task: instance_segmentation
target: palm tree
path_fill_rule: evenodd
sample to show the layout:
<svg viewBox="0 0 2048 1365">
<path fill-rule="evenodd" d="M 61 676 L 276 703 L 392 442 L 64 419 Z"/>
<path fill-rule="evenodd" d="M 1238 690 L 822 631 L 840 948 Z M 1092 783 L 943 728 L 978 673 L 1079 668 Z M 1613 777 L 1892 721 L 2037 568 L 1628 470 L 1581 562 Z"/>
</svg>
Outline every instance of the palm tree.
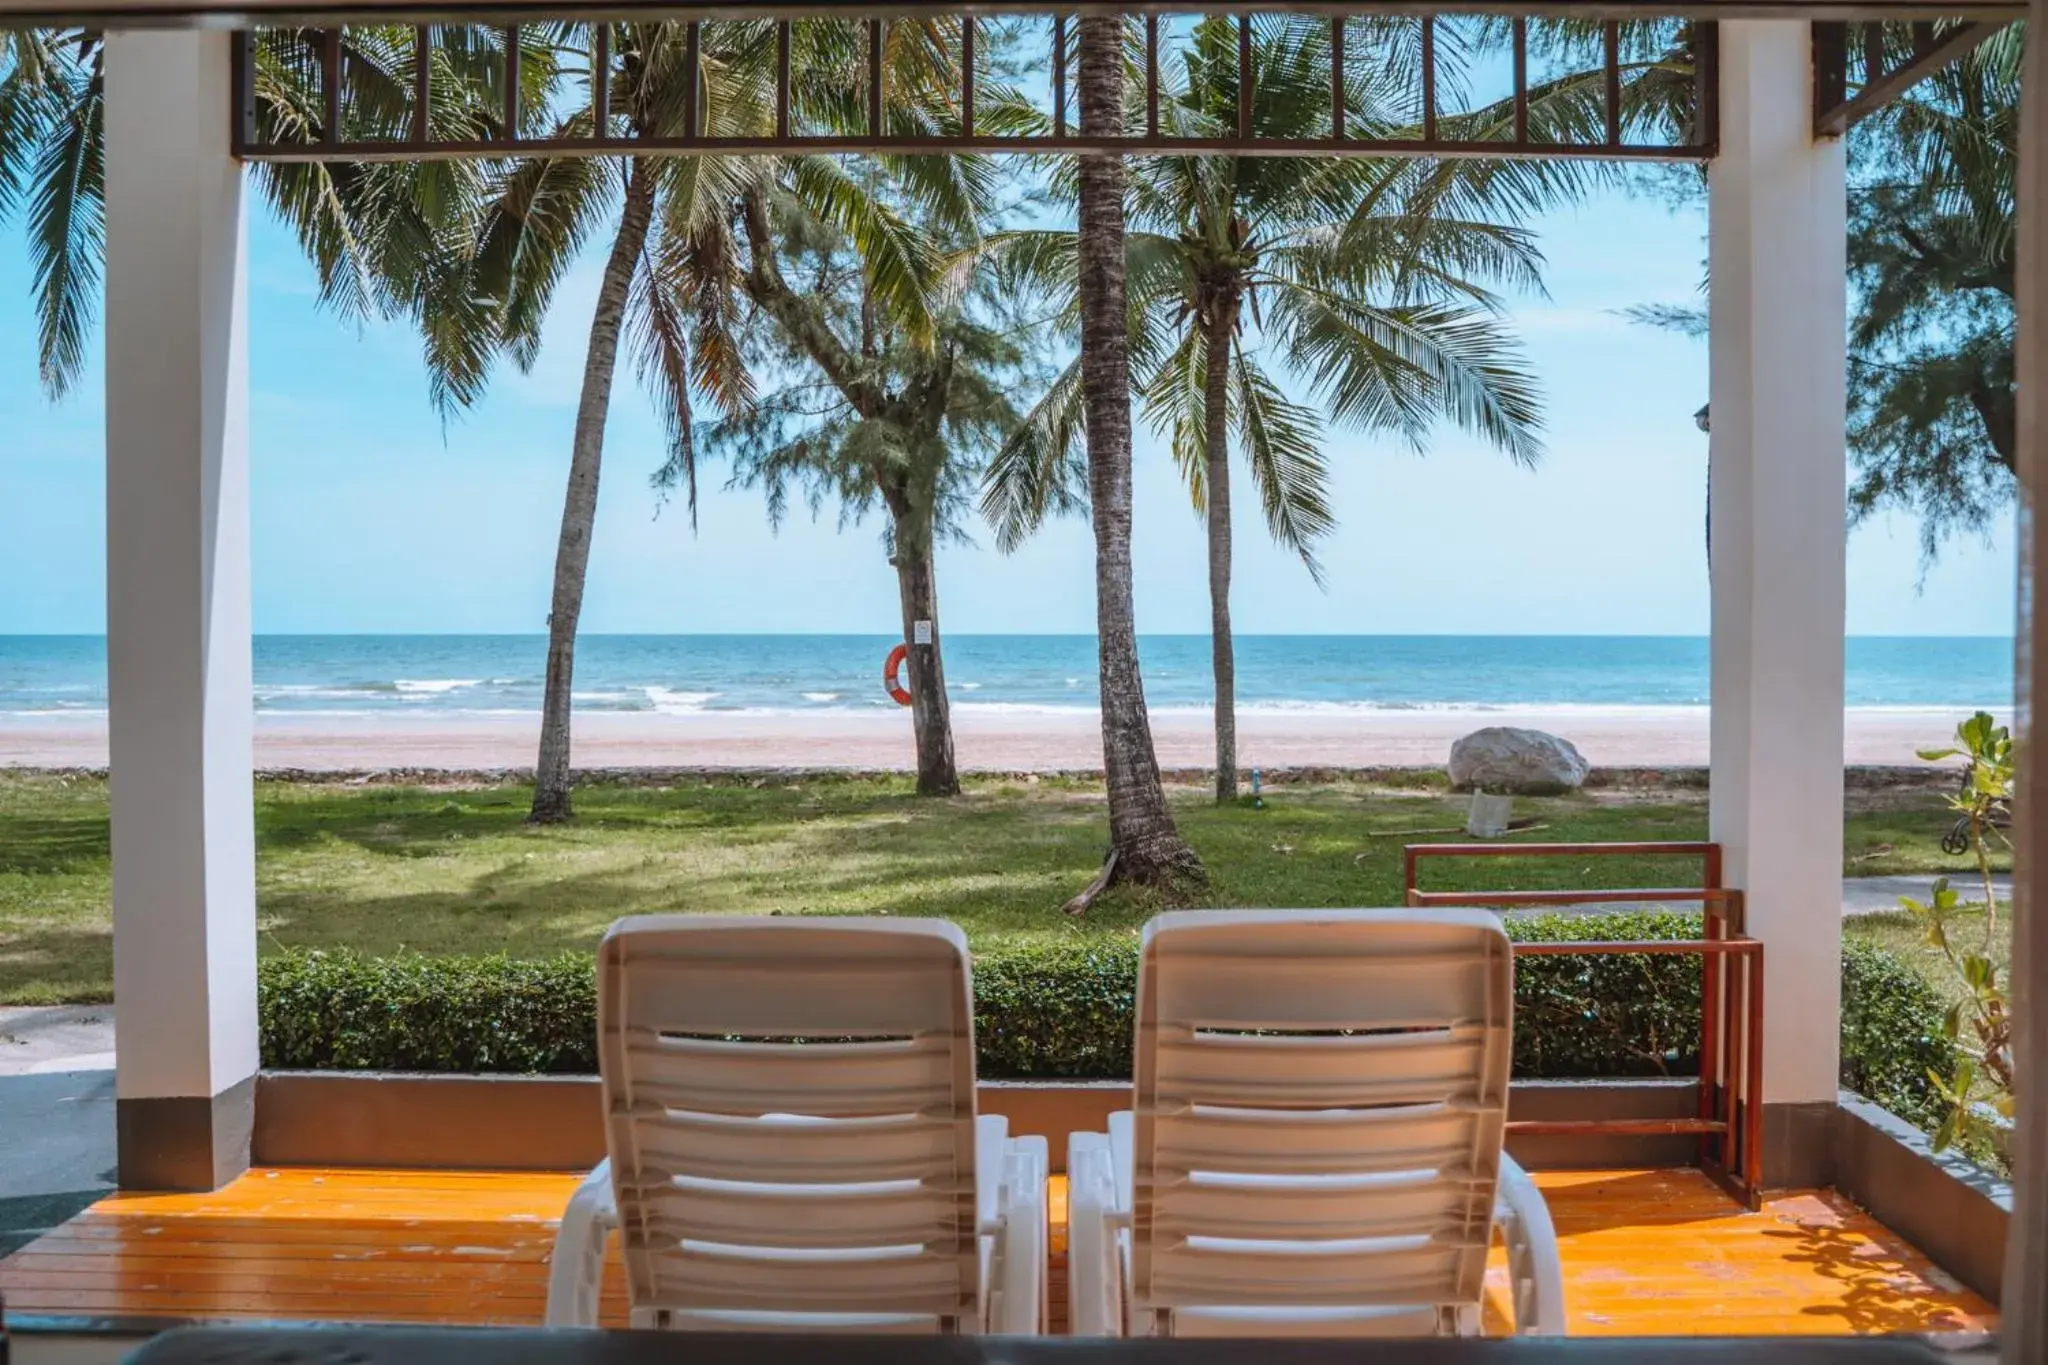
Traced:
<svg viewBox="0 0 2048 1365">
<path fill-rule="evenodd" d="M 1235 434 L 1273 538 L 1296 553 L 1320 583 L 1314 543 L 1332 528 L 1318 408 L 1290 401 L 1262 352 L 1246 346 L 1247 321 L 1265 339 L 1281 371 L 1347 427 L 1396 434 L 1419 451 L 1436 422 L 1447 419 L 1487 439 L 1523 465 L 1539 457 L 1540 404 L 1491 286 L 1540 287 L 1541 259 L 1528 232 L 1505 223 L 1578 190 L 1593 173 L 1567 165 L 1206 156 L 1145 158 L 1133 164 L 1128 248 L 1130 338 L 1149 420 L 1168 441 L 1207 529 L 1218 801 L 1238 795 L 1230 592 L 1232 550 L 1230 445 Z M 1082 499 L 1072 453 L 1077 395 L 1071 374 L 1054 384 L 992 468 L 983 505 L 1007 547 Z M 1263 137 L 1317 137 L 1330 125 L 1328 22 L 1275 14 L 1254 21 L 1251 119 Z M 1181 67 L 1166 72 L 1161 127 L 1188 135 L 1223 135 L 1236 123 L 1239 93 L 1236 20 L 1212 16 L 1195 24 Z M 1415 116 L 1405 94 L 1418 88 L 1417 55 L 1393 39 L 1395 24 L 1353 21 L 1363 41 L 1347 49 L 1348 128 L 1386 137 Z M 993 243 L 1011 276 L 1072 306 L 1073 234 L 1036 231 L 1004 234 Z M 1573 75 L 1533 89 L 1528 114 L 1538 136 L 1581 141 L 1604 119 L 1597 80 Z M 1448 134 L 1477 141 L 1503 133 L 1515 114 L 1510 103 L 1445 121 Z M 1471 55 L 1440 43 L 1440 66 Z"/>
<path fill-rule="evenodd" d="M 1087 479 L 1095 539 L 1100 701 L 1111 842 L 1102 876 L 1067 908 L 1081 911 L 1116 878 L 1169 888 L 1206 881 L 1206 868 L 1177 829 L 1164 793 L 1149 725 L 1136 642 L 1132 576 L 1132 445 L 1126 297 L 1125 168 L 1121 156 L 1083 155 L 1076 172 L 1077 227 L 1074 242 L 1077 311 L 1080 324 L 1079 382 L 1055 386 L 1077 396 L 1086 419 Z M 1077 85 L 1080 131 L 1084 136 L 1113 137 L 1123 134 L 1126 24 L 1121 17 L 1089 15 L 1080 19 Z"/>
<path fill-rule="evenodd" d="M 101 33 L 92 29 L 16 30 L 0 33 L 0 221 L 24 210 L 38 317 L 40 381 L 52 399 L 63 397 L 84 366 L 104 266 L 104 47 Z M 262 164 L 254 175 L 273 208 L 293 227 L 318 272 L 322 302 L 352 319 L 413 313 L 448 246 L 452 212 L 481 174 L 472 163 L 441 162 L 358 165 Z M 422 53 L 411 26 L 350 26 L 337 56 L 347 137 L 399 137 L 412 125 L 413 72 L 421 59 L 432 65 L 430 127 L 438 138 L 488 137 L 493 130 L 485 88 L 486 62 L 451 29 Z M 320 141 L 325 103 L 320 85 L 328 35 L 312 30 L 266 29 L 255 33 L 253 94 L 258 131 L 267 142 Z M 461 299 L 443 298 L 436 305 L 460 311 Z"/>
<path fill-rule="evenodd" d="M 504 349 L 522 366 L 533 363 L 555 288 L 586 239 L 605 226 L 612 234 L 589 335 L 554 574 L 542 724 L 530 821 L 553 823 L 571 816 L 570 739 L 574 656 L 594 524 L 610 395 L 621 345 L 630 345 L 666 427 L 669 477 L 685 489 L 694 516 L 693 392 L 707 398 L 728 420 L 743 415 L 753 401 L 753 385 L 735 333 L 745 282 L 734 222 L 750 195 L 778 174 L 768 158 L 647 156 L 608 161 L 569 157 L 509 162 L 486 195 L 456 292 L 492 302 L 481 332 L 463 320 L 438 378 L 445 401 L 460 406 L 479 396 L 493 356 Z M 705 26 L 693 75 L 689 26 L 681 23 L 622 24 L 611 27 L 608 113 L 634 137 L 678 137 L 695 118 L 706 133 L 759 134 L 772 125 L 777 25 L 754 20 Z M 856 242 L 875 298 L 920 328 L 930 284 L 912 231 L 833 160 L 810 157 L 788 182 L 811 197 L 812 211 Z M 795 114 L 843 120 L 856 108 L 860 53 L 853 24 L 800 25 Z M 590 103 L 527 99 L 542 136 L 576 138 L 596 131 Z M 552 40 L 569 64 L 595 46 L 583 26 L 563 25 Z"/>
<path fill-rule="evenodd" d="M 780 521 L 792 485 L 805 490 L 815 511 L 826 495 L 838 500 L 843 521 L 857 521 L 878 505 L 888 517 L 886 542 L 897 579 L 908 665 L 920 795 L 955 795 L 959 789 L 944 677 L 934 550 L 939 538 L 954 534 L 985 461 L 1015 427 L 1019 416 L 1008 395 L 1027 358 L 1012 329 L 998 326 L 1002 302 L 984 285 L 949 293 L 930 317 L 905 320 L 880 307 L 853 242 L 811 212 L 795 181 L 821 168 L 794 160 L 787 183 L 750 189 L 742 213 L 747 243 L 746 294 L 771 327 L 757 330 L 753 348 L 763 366 L 802 377 L 707 433 L 707 446 L 731 455 L 737 481 L 766 488 L 771 518 Z M 921 251 L 972 239 L 992 211 L 990 167 L 979 157 L 933 157 L 867 163 L 862 179 L 869 193 L 905 207 L 922 237 Z"/>
<path fill-rule="evenodd" d="M 1148 412 L 1170 441 L 1207 523 L 1218 801 L 1237 798 L 1234 655 L 1231 634 L 1230 438 L 1234 428 L 1274 539 L 1297 553 L 1320 583 L 1313 545 L 1332 526 L 1318 412 L 1287 400 L 1275 378 L 1244 345 L 1246 312 L 1258 317 L 1280 363 L 1340 421 L 1368 431 L 1393 431 L 1421 450 L 1434 419 L 1445 415 L 1494 442 L 1520 463 L 1534 463 L 1540 417 L 1533 385 L 1481 279 L 1536 285 L 1541 260 L 1526 233 L 1458 214 L 1440 196 L 1411 206 L 1396 191 L 1417 176 L 1399 164 L 1217 157 L 1157 159 L 1139 163 L 1134 214 L 1176 270 L 1145 273 L 1158 292 L 1132 301 L 1149 330 L 1146 349 L 1163 357 L 1145 388 Z M 1277 136 L 1310 136 L 1327 117 L 1315 101 L 1327 79 L 1327 25 L 1279 15 L 1254 30 L 1253 120 Z M 1213 125 L 1234 116 L 1239 93 L 1233 24 L 1213 17 L 1197 27 L 1179 115 Z"/>
<path fill-rule="evenodd" d="M 672 458 L 690 467 L 692 382 L 733 410 L 748 398 L 748 381 L 721 329 L 727 317 L 716 308 L 729 286 L 723 207 L 756 170 L 754 162 L 708 158 L 664 159 L 638 156 L 612 161 L 575 157 L 508 162 L 496 169 L 476 208 L 472 246 L 454 272 L 464 295 L 487 302 L 482 316 L 459 319 L 457 342 L 432 359 L 437 396 L 451 408 L 480 398 L 491 362 L 502 348 L 524 367 L 538 358 L 541 328 L 557 285 L 586 239 L 607 225 L 611 236 L 589 332 L 552 585 L 545 687 L 531 822 L 556 822 L 570 817 L 570 730 L 574 656 L 595 518 L 610 397 L 622 340 L 634 343 L 642 375 L 665 422 Z M 724 116 L 725 102 L 715 96 L 717 62 L 707 61 L 694 80 L 685 77 L 684 32 L 679 24 L 614 25 L 608 114 L 638 136 L 676 135 L 692 102 L 707 102 L 713 120 Z M 593 105 L 549 113 L 564 100 L 526 100 L 549 137 L 589 137 L 596 131 Z M 577 31 L 556 31 L 551 47 L 573 64 Z"/>
</svg>

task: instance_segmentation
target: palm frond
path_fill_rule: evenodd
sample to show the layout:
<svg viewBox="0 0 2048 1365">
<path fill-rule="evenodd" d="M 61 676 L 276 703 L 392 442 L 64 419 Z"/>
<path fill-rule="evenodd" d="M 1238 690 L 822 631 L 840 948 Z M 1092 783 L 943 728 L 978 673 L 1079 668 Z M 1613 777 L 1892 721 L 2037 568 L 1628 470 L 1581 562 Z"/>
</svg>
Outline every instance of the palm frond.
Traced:
<svg viewBox="0 0 2048 1365">
<path fill-rule="evenodd" d="M 788 159 L 787 173 L 793 194 L 811 213 L 853 241 L 875 296 L 913 339 L 928 343 L 935 328 L 931 299 L 940 274 L 940 260 L 928 236 L 881 197 L 868 190 L 838 162 L 820 155 Z"/>
<path fill-rule="evenodd" d="M 37 309 L 39 372 L 44 391 L 53 399 L 63 396 L 86 364 L 86 347 L 97 305 L 105 242 L 104 59 L 97 53 L 80 75 L 74 96 L 54 112 L 32 171 L 33 184 L 27 211 L 28 242 Z"/>
<path fill-rule="evenodd" d="M 1078 358 L 1059 373 L 1013 433 L 998 449 L 984 474 L 979 510 L 996 532 L 998 548 L 1011 553 L 1049 517 L 1076 513 L 1088 505 L 1087 471 L 1080 449 L 1085 424 Z"/>
<path fill-rule="evenodd" d="M 1269 531 L 1276 542 L 1296 552 L 1319 587 L 1325 584 L 1324 572 L 1315 552 L 1315 543 L 1335 529 L 1335 516 L 1329 502 L 1329 467 L 1322 448 L 1320 416 L 1314 408 L 1291 402 L 1257 362 L 1238 345 L 1234 354 L 1235 412 L 1239 434 Z"/>
</svg>

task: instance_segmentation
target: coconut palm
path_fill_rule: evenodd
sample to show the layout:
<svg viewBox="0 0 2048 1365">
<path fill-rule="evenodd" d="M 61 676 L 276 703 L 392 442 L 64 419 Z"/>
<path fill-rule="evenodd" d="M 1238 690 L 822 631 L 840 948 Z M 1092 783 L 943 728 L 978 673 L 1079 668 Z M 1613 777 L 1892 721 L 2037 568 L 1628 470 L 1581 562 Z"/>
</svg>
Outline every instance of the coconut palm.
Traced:
<svg viewBox="0 0 2048 1365">
<path fill-rule="evenodd" d="M 104 268 L 104 43 L 96 29 L 16 30 L 0 33 L 0 222 L 18 211 L 25 215 L 37 314 L 40 379 L 52 399 L 64 396 L 84 366 Z M 272 207 L 293 227 L 317 270 L 323 303 L 354 319 L 408 314 L 427 295 L 424 283 L 448 245 L 452 214 L 481 173 L 471 163 L 441 162 L 362 165 L 261 164 L 253 174 Z M 411 126 L 413 73 L 422 58 L 430 63 L 434 96 L 429 125 L 438 138 L 489 137 L 493 132 L 483 59 L 455 30 L 444 30 L 422 54 L 411 26 L 350 26 L 338 56 L 348 137 L 398 137 Z M 312 30 L 266 29 L 255 33 L 253 93 L 258 132 L 267 142 L 320 141 L 324 106 L 320 83 L 328 35 Z M 460 298 L 435 300 L 459 312 Z"/>
<path fill-rule="evenodd" d="M 570 817 L 571 704 L 575 648 L 593 532 L 611 390 L 622 344 L 630 347 L 666 428 L 668 474 L 694 507 L 693 393 L 707 399 L 727 420 L 742 416 L 753 402 L 753 384 L 735 332 L 744 294 L 743 252 L 734 225 L 750 193 L 771 182 L 790 185 L 816 215 L 856 244 L 871 293 L 917 338 L 929 337 L 930 262 L 914 229 L 834 158 L 802 158 L 793 169 L 766 158 L 638 155 L 609 161 L 571 156 L 507 162 L 485 195 L 456 292 L 490 301 L 488 325 L 479 331 L 460 321 L 464 344 L 449 347 L 437 381 L 451 406 L 479 396 L 493 358 L 502 350 L 524 367 L 535 361 L 555 289 L 586 241 L 605 230 L 610 238 L 586 350 L 553 583 L 541 735 L 530 821 L 546 824 Z M 765 20 L 705 25 L 693 69 L 688 26 L 678 22 L 611 26 L 608 116 L 631 137 L 679 138 L 691 122 L 711 134 L 761 134 L 773 125 L 777 26 Z M 792 113 L 800 119 L 843 123 L 857 114 L 862 62 L 857 25 L 822 23 L 800 26 Z M 587 138 L 596 132 L 591 102 L 559 96 L 527 100 L 538 137 Z M 573 85 L 580 57 L 587 96 L 590 30 L 562 24 L 549 36 Z M 897 74 L 896 88 L 918 88 Z"/>
<path fill-rule="evenodd" d="M 1528 233 L 1488 215 L 1515 217 L 1572 189 L 1580 177 L 1568 167 L 1527 173 L 1507 164 L 1204 156 L 1139 159 L 1131 169 L 1128 322 L 1147 416 L 1171 448 L 1207 528 L 1215 691 L 1216 797 L 1225 802 L 1238 794 L 1231 619 L 1231 438 L 1245 458 L 1269 531 L 1320 579 L 1314 543 L 1332 528 L 1320 412 L 1288 398 L 1280 378 L 1313 395 L 1339 425 L 1397 436 L 1419 451 L 1436 422 L 1448 418 L 1527 465 L 1539 456 L 1540 403 L 1492 287 L 1539 287 L 1541 260 Z M 1057 382 L 993 467 L 984 503 L 1006 545 L 1017 543 L 1048 513 L 1079 502 L 1071 471 L 1074 385 Z M 1252 119 L 1264 137 L 1313 138 L 1329 125 L 1327 23 L 1276 14 L 1254 23 Z M 1235 123 L 1238 97 L 1237 22 L 1220 16 L 1198 22 L 1161 113 L 1165 128 L 1214 136 Z M 1413 87 L 1387 72 L 1408 59 L 1395 43 L 1360 43 L 1350 90 L 1349 126 L 1383 133 L 1399 125 L 1407 109 L 1379 92 Z M 1008 265 L 1043 291 L 1072 293 L 1073 234 L 1041 231 L 1007 234 L 996 246 Z M 1531 114 L 1558 137 L 1586 113 L 1576 87 L 1537 91 Z M 1247 344 L 1254 330 L 1270 347 Z"/>
<path fill-rule="evenodd" d="M 1079 370 L 1056 383 L 1053 392 L 1068 397 L 1060 415 L 1070 435 L 1079 424 L 1071 416 L 1078 406 L 1086 429 L 1086 480 L 1095 536 L 1100 707 L 1111 841 L 1102 876 L 1067 908 L 1077 913 L 1115 879 L 1168 887 L 1206 880 L 1206 870 L 1175 824 L 1165 798 L 1149 725 L 1136 642 L 1132 577 L 1132 522 L 1131 369 L 1127 335 L 1125 210 L 1126 172 L 1121 156 L 1082 156 L 1074 174 L 1078 225 L 1073 240 L 1075 309 L 1080 326 Z M 1080 18 L 1076 91 L 1083 136 L 1119 137 L 1124 130 L 1127 23 L 1121 17 L 1090 15 Z"/>
</svg>

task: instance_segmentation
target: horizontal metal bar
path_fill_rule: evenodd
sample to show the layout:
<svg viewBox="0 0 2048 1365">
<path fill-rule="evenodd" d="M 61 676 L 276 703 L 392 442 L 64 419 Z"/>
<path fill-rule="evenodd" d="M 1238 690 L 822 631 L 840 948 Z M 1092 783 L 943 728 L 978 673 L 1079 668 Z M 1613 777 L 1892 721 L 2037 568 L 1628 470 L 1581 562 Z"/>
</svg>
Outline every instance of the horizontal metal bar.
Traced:
<svg viewBox="0 0 2048 1365">
<path fill-rule="evenodd" d="M 1290 140 L 1254 138 L 1247 142 L 1231 137 L 1099 137 L 1069 133 L 1066 137 L 993 135 L 916 137 L 851 135 L 667 138 L 521 139 L 516 154 L 528 158 L 636 155 L 890 154 L 909 155 L 955 152 L 1051 154 L 1158 155 L 1229 153 L 1264 156 L 1366 156 L 1388 158 L 1618 159 L 1640 161 L 1698 161 L 1712 156 L 1711 147 L 1664 146 L 1456 141 L 1333 139 Z M 236 149 L 247 160 L 272 163 L 361 162 L 503 158 L 509 153 L 507 143 L 478 141 L 414 142 L 396 139 L 334 144 L 252 144 Z"/>
<path fill-rule="evenodd" d="M 1720 845 L 1706 841 L 1640 841 L 1633 842 L 1538 843 L 1522 844 L 1494 843 L 1440 844 L 1407 845 L 1405 851 L 1411 858 L 1436 857 L 1629 856 L 1706 856 L 1715 852 Z"/>
<path fill-rule="evenodd" d="M 1679 901 L 1689 903 L 1725 902 L 1735 893 L 1717 888 L 1684 887 L 1680 888 L 1610 888 L 1590 889 L 1413 891 L 1409 892 L 1409 904 L 1416 907 L 1439 906 L 1556 905 L 1636 902 L 1641 901 Z"/>
<path fill-rule="evenodd" d="M 555 0 L 76 0 L 0 0 L 0 28 L 80 25 L 101 28 L 250 26 L 317 26 L 337 24 L 574 21 L 832 17 L 923 17 L 971 12 L 983 15 L 1042 15 L 1053 11 L 1044 0 L 818 0 L 779 4 L 756 0 L 725 0 L 721 3 L 678 3 L 674 0 L 605 0 L 586 7 Z M 1474 0 L 1463 4 L 1432 0 L 1388 0 L 1374 5 L 1348 0 L 1291 0 L 1273 10 L 1309 14 L 1488 14 L 1522 17 L 1627 18 L 1771 18 L 1844 21 L 1962 19 L 2003 23 L 2025 17 L 2026 0 L 1678 0 Z M 1078 0 L 1057 7 L 1068 15 L 1231 14 L 1243 12 L 1242 0 Z"/>
<path fill-rule="evenodd" d="M 1719 1120 L 1688 1118 L 1680 1119 L 1508 1120 L 1505 1125 L 1507 1133 L 1514 1136 L 1601 1135 L 1614 1136 L 1674 1136 L 1719 1134 L 1728 1131 L 1728 1124 Z"/>
<path fill-rule="evenodd" d="M 1746 956 L 1762 948 L 1761 941 L 1742 938 L 1707 940 L 1564 941 L 1560 942 L 1515 942 L 1511 946 L 1513 956 L 1658 955 Z"/>
<path fill-rule="evenodd" d="M 1943 34 L 1936 42 L 1898 68 L 1867 81 L 1856 94 L 1835 107 L 1817 112 L 1814 131 L 1817 138 L 1843 137 L 1856 123 L 1881 109 L 1916 84 L 1960 59 L 2007 26 L 2002 22 L 1965 23 Z"/>
</svg>

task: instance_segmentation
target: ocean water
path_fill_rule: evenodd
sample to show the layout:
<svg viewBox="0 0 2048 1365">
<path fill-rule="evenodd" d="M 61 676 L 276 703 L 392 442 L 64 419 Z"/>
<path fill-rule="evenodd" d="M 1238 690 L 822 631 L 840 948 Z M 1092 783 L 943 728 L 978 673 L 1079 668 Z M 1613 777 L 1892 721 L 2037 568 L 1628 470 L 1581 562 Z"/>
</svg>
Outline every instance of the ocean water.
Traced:
<svg viewBox="0 0 2048 1365">
<path fill-rule="evenodd" d="M 1708 641 L 1693 637 L 1240 636 L 1237 641 L 1238 701 L 1244 710 L 1302 710 L 1567 707 L 1701 707 L 1708 699 Z M 881 667 L 893 639 L 850 635 L 637 636 L 594 635 L 579 643 L 574 702 L 579 710 L 647 713 L 863 711 L 894 708 L 881 687 Z M 532 714 L 539 706 L 546 657 L 542 636 L 258 636 L 254 643 L 255 702 L 259 712 L 277 714 Z M 2012 642 L 2003 638 L 1857 638 L 1848 640 L 1846 701 L 1851 708 L 2007 708 L 2013 697 Z M 1094 637 L 953 635 L 944 640 L 949 688 L 955 707 L 1025 712 L 1092 708 L 1096 698 Z M 96 716 L 107 706 L 103 638 L 0 636 L 0 715 Z M 1202 709 L 1212 700 L 1207 636 L 1146 636 L 1140 646 L 1149 702 L 1156 709 Z"/>
</svg>

